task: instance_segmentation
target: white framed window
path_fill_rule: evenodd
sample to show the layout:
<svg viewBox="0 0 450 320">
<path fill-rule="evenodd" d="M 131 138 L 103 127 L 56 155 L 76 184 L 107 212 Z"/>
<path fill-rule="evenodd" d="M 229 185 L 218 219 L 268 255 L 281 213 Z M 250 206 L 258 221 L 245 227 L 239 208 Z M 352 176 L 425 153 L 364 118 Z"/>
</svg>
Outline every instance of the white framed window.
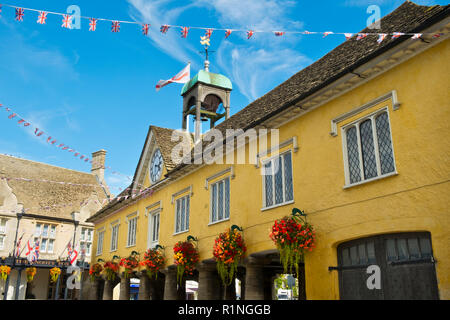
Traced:
<svg viewBox="0 0 450 320">
<path fill-rule="evenodd" d="M 344 162 L 345 170 L 345 180 L 346 186 L 350 186 L 396 174 L 396 168 L 395 164 L 390 123 L 388 111 L 387 107 L 347 125 L 342 128 Z"/>
<path fill-rule="evenodd" d="M 39 241 L 39 251 L 42 253 L 54 253 L 54 247 L 56 235 L 56 225 L 50 224 L 40 223 L 36 223 L 35 230 L 34 238 L 34 242 Z"/>
<path fill-rule="evenodd" d="M 228 177 L 211 184 L 210 192 L 210 223 L 214 223 L 227 220 L 230 218 L 230 177 Z"/>
<path fill-rule="evenodd" d="M 135 246 L 136 244 L 137 223 L 138 216 L 137 215 L 137 214 L 130 215 L 132 216 L 127 217 L 128 226 L 127 243 L 127 247 Z"/>
<path fill-rule="evenodd" d="M 118 241 L 119 227 L 119 223 L 115 223 L 117 224 L 111 225 L 111 240 L 110 251 L 116 251 L 118 247 Z"/>
<path fill-rule="evenodd" d="M 81 233 L 80 244 L 80 248 L 83 250 L 85 250 L 85 255 L 90 257 L 92 249 L 93 233 L 93 229 L 87 228 L 82 228 Z"/>
<path fill-rule="evenodd" d="M 293 190 L 292 151 L 288 151 L 264 161 L 262 166 L 263 172 L 263 209 L 266 209 L 294 202 Z"/>
<path fill-rule="evenodd" d="M 149 212 L 148 219 L 148 231 L 149 229 L 148 238 L 148 246 L 149 248 L 153 248 L 157 245 L 159 244 L 159 238 L 160 218 L 160 210 L 158 209 L 151 212 Z"/>
<path fill-rule="evenodd" d="M 97 244 L 96 255 L 101 255 L 103 252 L 103 246 L 105 231 L 103 230 L 98 232 Z"/>
<path fill-rule="evenodd" d="M 0 218 L 0 250 L 3 250 L 5 245 L 6 235 L 6 227 L 7 219 L 3 218 Z"/>
<path fill-rule="evenodd" d="M 175 211 L 175 233 L 179 233 L 184 232 L 189 230 L 189 223 L 190 201 L 190 195 L 186 195 L 186 196 L 179 198 L 176 200 Z"/>
</svg>

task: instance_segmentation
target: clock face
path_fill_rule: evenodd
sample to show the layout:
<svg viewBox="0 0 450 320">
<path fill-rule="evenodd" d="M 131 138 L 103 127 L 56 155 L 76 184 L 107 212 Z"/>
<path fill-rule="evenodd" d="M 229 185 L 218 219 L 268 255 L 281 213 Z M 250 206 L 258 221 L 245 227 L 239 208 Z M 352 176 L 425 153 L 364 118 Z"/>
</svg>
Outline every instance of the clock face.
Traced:
<svg viewBox="0 0 450 320">
<path fill-rule="evenodd" d="M 151 182 L 154 183 L 160 180 L 162 173 L 163 163 L 163 159 L 161 153 L 159 149 L 157 149 L 154 153 L 151 162 L 150 174 Z"/>
</svg>

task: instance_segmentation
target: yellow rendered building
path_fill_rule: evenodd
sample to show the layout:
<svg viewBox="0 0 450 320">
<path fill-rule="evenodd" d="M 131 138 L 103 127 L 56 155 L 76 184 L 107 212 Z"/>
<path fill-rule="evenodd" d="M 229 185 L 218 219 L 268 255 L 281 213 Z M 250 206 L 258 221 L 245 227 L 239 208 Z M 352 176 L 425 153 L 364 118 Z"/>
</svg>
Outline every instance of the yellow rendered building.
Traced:
<svg viewBox="0 0 450 320">
<path fill-rule="evenodd" d="M 181 296 L 173 278 L 173 245 L 189 236 L 197 237 L 200 260 L 194 279 L 198 282 L 198 299 L 220 299 L 224 297 L 217 284 L 212 253 L 215 238 L 232 225 L 241 226 L 247 249 L 246 257 L 239 268 L 241 299 L 272 299 L 273 278 L 282 271 L 278 253 L 268 234 L 274 221 L 290 214 L 293 208 L 304 210 L 317 235 L 316 247 L 305 255 L 301 271 L 299 298 L 314 299 L 450 299 L 450 124 L 450 79 L 449 6 L 422 7 L 408 1 L 381 20 L 381 30 L 363 30 L 368 36 L 358 41 L 355 36 L 236 114 L 229 116 L 231 83 L 223 76 L 208 72 L 208 65 L 183 88 L 183 121 L 189 115 L 210 120 L 212 128 L 226 136 L 226 129 L 242 129 L 243 135 L 256 132 L 260 142 L 265 129 L 268 133 L 266 144 L 247 140 L 245 146 L 246 159 L 242 165 L 238 155 L 243 149 L 235 147 L 221 157 L 223 163 L 177 163 L 172 156 L 179 143 L 171 141 L 174 130 L 151 126 L 130 188 L 89 219 L 95 226 L 92 262 L 127 256 L 133 251 L 141 253 L 157 244 L 164 247 L 167 260 L 165 276 L 160 277 L 160 295 L 149 289 L 158 285 L 141 281 L 140 298 L 176 299 Z M 185 134 L 187 150 L 208 144 L 197 126 L 195 134 Z M 368 288 L 369 265 L 376 265 L 381 278 L 380 288 Z M 403 32 L 407 34 L 397 38 L 389 37 L 379 45 L 375 33 Z M 121 286 L 121 299 L 127 299 L 129 284 Z M 222 114 L 211 112 L 219 102 L 226 111 Z M 220 116 L 227 118 L 219 124 L 214 124 Z M 421 34 L 420 39 L 412 40 L 412 34 Z M 111 294 L 103 292 L 105 299 L 111 298 Z M 237 132 L 232 141 L 242 138 Z"/>
</svg>

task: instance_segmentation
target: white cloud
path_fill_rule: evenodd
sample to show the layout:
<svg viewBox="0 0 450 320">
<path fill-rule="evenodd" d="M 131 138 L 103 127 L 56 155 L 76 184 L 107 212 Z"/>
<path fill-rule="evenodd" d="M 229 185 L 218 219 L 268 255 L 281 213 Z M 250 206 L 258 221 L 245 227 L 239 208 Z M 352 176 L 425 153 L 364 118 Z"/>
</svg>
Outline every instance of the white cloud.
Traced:
<svg viewBox="0 0 450 320">
<path fill-rule="evenodd" d="M 152 1 L 148 0 L 128 0 L 134 10 L 132 14 L 137 21 L 149 21 L 155 27 L 150 30 L 150 40 L 160 49 L 179 61 L 195 61 L 198 57 L 198 49 L 181 39 L 178 31 L 171 30 L 163 37 L 159 31 L 159 26 L 163 24 L 177 24 L 177 19 L 182 14 L 193 8 L 209 10 L 216 18 L 220 28 L 226 28 L 261 31 L 298 30 L 302 28 L 302 22 L 289 19 L 289 12 L 296 5 L 295 1 L 281 0 L 202 0 L 187 2 L 181 7 L 173 8 L 178 2 L 168 0 Z M 245 32 L 234 32 L 231 40 L 225 40 L 213 33 L 212 44 L 213 49 L 218 47 L 216 55 L 212 59 L 212 71 L 222 73 L 230 77 L 235 86 L 250 101 L 254 100 L 274 87 L 310 62 L 305 56 L 291 48 L 301 37 L 284 35 L 283 39 L 278 39 L 271 33 L 267 34 L 257 33 L 248 41 Z M 197 21 L 195 26 L 210 27 Z M 194 64 L 193 68 L 199 67 Z"/>
</svg>

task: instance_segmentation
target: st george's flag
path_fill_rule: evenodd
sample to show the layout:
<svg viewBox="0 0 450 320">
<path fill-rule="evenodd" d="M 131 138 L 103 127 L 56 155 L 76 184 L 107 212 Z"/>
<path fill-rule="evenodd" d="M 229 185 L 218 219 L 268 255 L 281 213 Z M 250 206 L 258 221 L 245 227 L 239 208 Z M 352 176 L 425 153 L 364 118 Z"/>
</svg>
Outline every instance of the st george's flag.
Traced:
<svg viewBox="0 0 450 320">
<path fill-rule="evenodd" d="M 163 87 L 171 83 L 187 83 L 190 79 L 190 63 L 188 63 L 188 65 L 176 75 L 170 79 L 168 80 L 161 80 L 157 83 L 156 87 L 156 91 L 158 91 Z"/>
</svg>

